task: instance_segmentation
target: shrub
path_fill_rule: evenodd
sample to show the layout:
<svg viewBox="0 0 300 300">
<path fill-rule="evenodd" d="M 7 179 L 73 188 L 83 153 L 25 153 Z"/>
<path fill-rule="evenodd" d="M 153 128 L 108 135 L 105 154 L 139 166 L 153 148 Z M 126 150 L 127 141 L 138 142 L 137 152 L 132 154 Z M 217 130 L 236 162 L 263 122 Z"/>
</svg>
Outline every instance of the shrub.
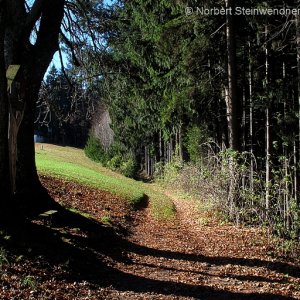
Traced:
<svg viewBox="0 0 300 300">
<path fill-rule="evenodd" d="M 133 157 L 129 157 L 128 159 L 123 161 L 121 164 L 120 168 L 120 172 L 125 176 L 128 177 L 134 177 L 136 173 L 137 169 L 137 165 L 135 159 Z"/>
<path fill-rule="evenodd" d="M 105 150 L 98 139 L 91 135 L 90 135 L 84 150 L 87 157 L 97 162 L 99 162 L 104 166 L 114 171 L 118 171 L 127 177 L 134 177 L 136 173 L 137 169 L 137 164 L 135 158 L 133 154 L 128 154 L 128 150 L 122 143 L 118 142 L 114 142 L 109 149 Z"/>
<path fill-rule="evenodd" d="M 107 154 L 103 147 L 98 139 L 91 135 L 90 135 L 84 149 L 85 155 L 89 158 L 97 162 L 100 162 L 105 164 L 107 160 Z"/>
<path fill-rule="evenodd" d="M 161 169 L 157 172 L 162 172 L 162 174 L 160 174 L 160 178 L 163 178 L 164 183 L 171 185 L 175 182 L 177 182 L 178 177 L 183 166 L 183 163 L 178 153 L 178 151 L 175 151 L 175 153 L 172 158 L 171 162 L 168 163 L 163 166 L 158 163 L 157 167 Z M 157 175 L 159 174 L 157 173 L 156 173 Z"/>
<path fill-rule="evenodd" d="M 106 166 L 110 169 L 116 171 L 119 169 L 122 162 L 122 157 L 120 155 L 116 155 L 114 156 L 108 161 L 107 162 Z"/>
<path fill-rule="evenodd" d="M 207 131 L 208 130 L 195 125 L 189 128 L 188 128 L 186 136 L 184 143 L 185 146 L 191 162 L 195 163 L 199 163 L 200 162 L 203 155 L 201 152 L 201 147 L 200 145 L 208 141 L 209 139 Z"/>
<path fill-rule="evenodd" d="M 164 181 L 165 164 L 164 162 L 160 161 L 155 164 L 155 166 L 154 177 L 156 181 L 163 183 Z"/>
</svg>

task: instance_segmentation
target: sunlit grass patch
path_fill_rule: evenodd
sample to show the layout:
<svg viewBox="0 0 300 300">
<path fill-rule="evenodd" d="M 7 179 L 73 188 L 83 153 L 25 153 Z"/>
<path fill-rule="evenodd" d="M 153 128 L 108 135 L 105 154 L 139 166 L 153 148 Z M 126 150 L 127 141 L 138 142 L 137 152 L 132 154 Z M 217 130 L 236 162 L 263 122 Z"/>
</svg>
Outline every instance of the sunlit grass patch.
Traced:
<svg viewBox="0 0 300 300">
<path fill-rule="evenodd" d="M 36 162 L 38 170 L 40 174 L 46 174 L 82 184 L 105 191 L 107 191 L 122 197 L 128 201 L 128 203 L 134 207 L 139 205 L 146 197 L 149 201 L 152 215 L 156 218 L 161 219 L 166 219 L 174 216 L 175 212 L 174 206 L 172 200 L 162 193 L 154 191 L 145 184 L 141 182 L 125 177 L 101 166 L 101 165 L 90 160 L 85 156 L 83 150 L 70 147 L 64 147 L 47 144 L 43 144 L 43 148 L 36 144 Z"/>
</svg>

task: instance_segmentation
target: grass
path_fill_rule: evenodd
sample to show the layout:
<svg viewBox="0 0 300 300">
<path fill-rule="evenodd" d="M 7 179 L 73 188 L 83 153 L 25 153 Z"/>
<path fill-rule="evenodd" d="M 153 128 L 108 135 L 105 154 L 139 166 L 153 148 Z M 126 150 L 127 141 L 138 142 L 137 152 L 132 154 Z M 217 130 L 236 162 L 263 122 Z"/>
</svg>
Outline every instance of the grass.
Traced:
<svg viewBox="0 0 300 300">
<path fill-rule="evenodd" d="M 112 225 L 112 221 L 110 217 L 111 216 L 104 216 L 101 218 L 101 222 L 104 224 L 108 225 Z"/>
<path fill-rule="evenodd" d="M 5 249 L 1 247 L 0 250 L 0 270 L 2 270 L 3 266 L 9 264 L 8 258 L 8 254 L 6 250 Z"/>
<path fill-rule="evenodd" d="M 76 214 L 80 215 L 88 219 L 93 219 L 93 218 L 90 214 L 82 212 L 76 209 L 72 208 L 68 208 L 69 211 Z"/>
<path fill-rule="evenodd" d="M 24 277 L 22 281 L 22 286 L 28 287 L 32 289 L 35 289 L 37 287 L 38 283 L 38 278 L 35 276 L 27 275 L 29 276 Z"/>
<path fill-rule="evenodd" d="M 161 192 L 153 190 L 154 189 L 147 188 L 147 193 L 148 191 L 150 205 L 151 213 L 153 217 L 160 220 L 165 219 L 165 220 L 170 219 L 174 217 L 176 212 L 174 204 L 172 200 Z"/>
<path fill-rule="evenodd" d="M 48 144 L 43 144 L 43 146 L 36 144 L 36 160 L 37 168 L 39 173 L 53 176 L 99 189 L 110 192 L 127 200 L 129 204 L 134 207 L 140 204 L 146 197 L 149 201 L 152 214 L 156 219 L 167 219 L 173 217 L 175 212 L 173 202 L 165 195 L 161 192 L 155 191 L 147 186 L 147 184 L 125 177 L 103 167 L 98 163 L 93 162 L 85 156 L 83 150 L 70 147 L 64 147 Z"/>
</svg>

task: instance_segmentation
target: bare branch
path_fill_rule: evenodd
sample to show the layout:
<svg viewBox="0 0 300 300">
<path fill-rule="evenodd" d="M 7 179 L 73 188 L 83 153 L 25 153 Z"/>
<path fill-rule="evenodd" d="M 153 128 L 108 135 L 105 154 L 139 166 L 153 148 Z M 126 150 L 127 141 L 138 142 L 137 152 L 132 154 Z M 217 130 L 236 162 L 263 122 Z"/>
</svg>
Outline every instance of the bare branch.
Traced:
<svg viewBox="0 0 300 300">
<path fill-rule="evenodd" d="M 63 61 L 62 52 L 60 48 L 59 49 L 59 56 L 61 64 L 61 67 L 63 74 L 65 77 L 70 87 L 73 87 L 73 85 L 71 81 L 66 72 Z"/>
<path fill-rule="evenodd" d="M 212 37 L 223 28 L 226 24 L 225 22 L 224 24 L 223 24 L 214 32 L 209 36 Z"/>
<path fill-rule="evenodd" d="M 67 38 L 65 34 L 62 31 L 60 32 L 63 39 L 66 44 L 69 48 L 71 52 L 72 56 L 72 59 L 75 66 L 80 66 L 80 63 L 76 56 L 74 49 L 74 46 L 71 41 Z"/>
<path fill-rule="evenodd" d="M 29 39 L 30 34 L 39 18 L 40 18 L 42 12 L 42 8 L 44 3 L 44 0 L 36 0 L 33 5 L 27 16 L 27 17 L 25 25 L 25 37 L 26 35 Z"/>
</svg>

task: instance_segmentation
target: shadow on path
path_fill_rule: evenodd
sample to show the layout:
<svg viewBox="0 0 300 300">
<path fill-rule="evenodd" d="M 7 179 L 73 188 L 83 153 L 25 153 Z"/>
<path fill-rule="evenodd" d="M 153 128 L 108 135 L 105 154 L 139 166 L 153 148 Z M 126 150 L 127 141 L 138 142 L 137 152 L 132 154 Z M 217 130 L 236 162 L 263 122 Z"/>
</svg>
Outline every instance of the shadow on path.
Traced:
<svg viewBox="0 0 300 300">
<path fill-rule="evenodd" d="M 10 251 L 17 255 L 24 254 L 29 247 L 33 250 L 25 255 L 30 259 L 35 260 L 37 256 L 43 256 L 50 265 L 63 264 L 68 260 L 68 281 L 85 280 L 92 284 L 103 287 L 112 287 L 119 291 L 131 291 L 137 293 L 153 293 L 181 297 L 185 296 L 201 299 L 293 299 L 288 297 L 265 293 L 259 294 L 236 293 L 212 288 L 207 286 L 187 284 L 164 280 L 152 279 L 122 272 L 115 267 L 109 266 L 106 260 L 117 261 L 126 264 L 133 264 L 126 254 L 133 252 L 137 254 L 183 261 L 196 262 L 204 262 L 214 265 L 224 265 L 231 264 L 243 266 L 251 266 L 264 267 L 282 273 L 288 273 L 293 276 L 299 277 L 300 269 L 281 262 L 270 262 L 257 259 L 243 259 L 228 257 L 212 257 L 148 248 L 130 242 L 109 227 L 75 213 L 62 209 L 54 218 L 51 227 L 30 222 L 25 222 L 5 229 L 13 238 L 9 241 L 1 241 Z M 252 278 L 240 276 L 239 280 L 263 280 L 259 278 Z M 71 229 L 75 229 L 81 234 L 74 234 Z M 184 271 L 176 268 L 173 271 Z M 150 267 L 159 268 L 154 265 Z"/>
</svg>

